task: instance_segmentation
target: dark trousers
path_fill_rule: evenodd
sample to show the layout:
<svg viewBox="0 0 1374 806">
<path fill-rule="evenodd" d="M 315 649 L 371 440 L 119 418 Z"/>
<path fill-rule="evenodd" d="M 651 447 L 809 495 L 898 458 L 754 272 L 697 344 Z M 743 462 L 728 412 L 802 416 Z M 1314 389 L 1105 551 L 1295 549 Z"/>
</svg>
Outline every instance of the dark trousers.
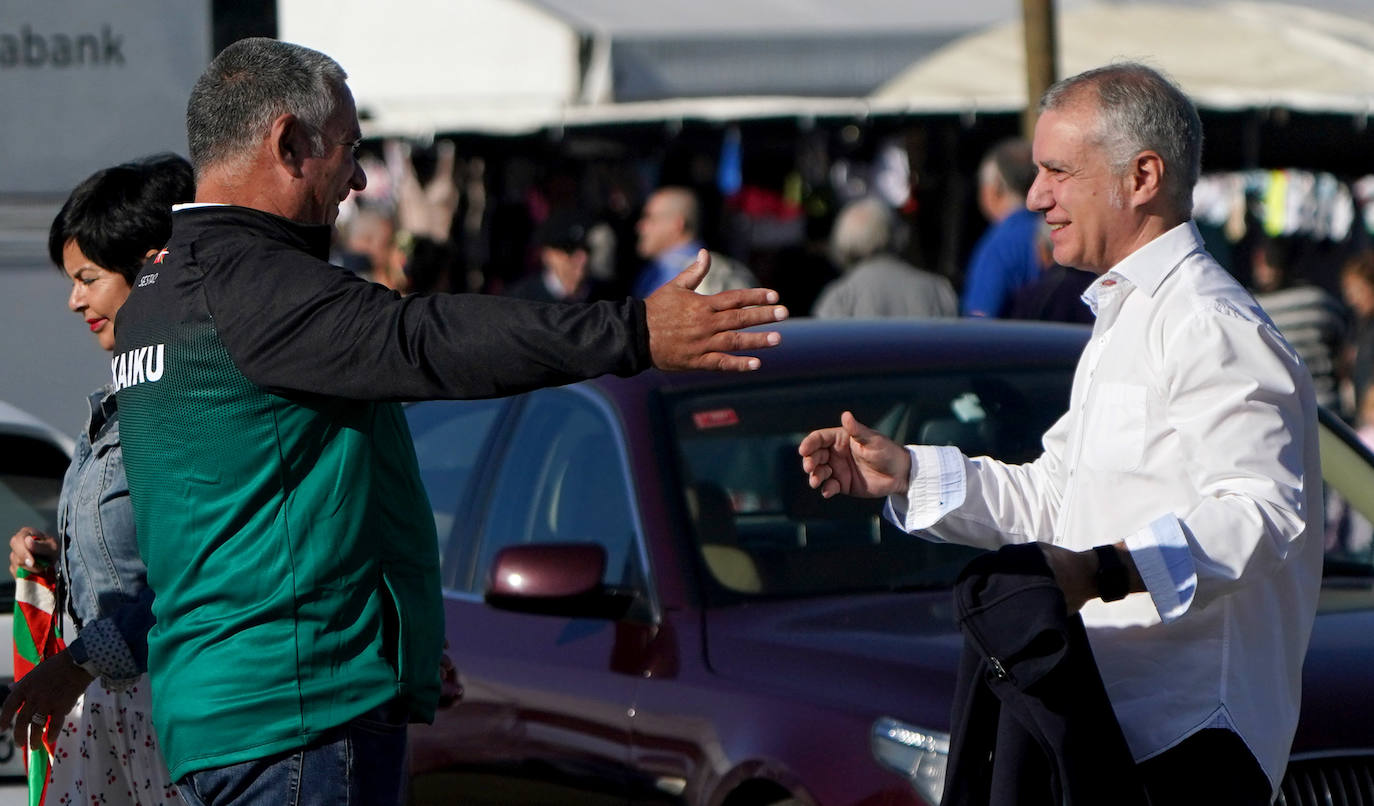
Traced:
<svg viewBox="0 0 1374 806">
<path fill-rule="evenodd" d="M 192 806 L 397 806 L 401 803 L 406 759 L 407 722 L 405 710 L 393 702 L 375 709 L 325 733 L 312 745 L 259 759 L 191 773 L 177 782 L 184 800 Z"/>
<path fill-rule="evenodd" d="M 1208 729 L 1200 731 L 1169 750 L 1137 765 L 1151 806 L 1268 806 L 1271 801 L 1271 788 L 1267 777 L 1250 751 L 1234 732 L 1224 729 Z"/>
</svg>

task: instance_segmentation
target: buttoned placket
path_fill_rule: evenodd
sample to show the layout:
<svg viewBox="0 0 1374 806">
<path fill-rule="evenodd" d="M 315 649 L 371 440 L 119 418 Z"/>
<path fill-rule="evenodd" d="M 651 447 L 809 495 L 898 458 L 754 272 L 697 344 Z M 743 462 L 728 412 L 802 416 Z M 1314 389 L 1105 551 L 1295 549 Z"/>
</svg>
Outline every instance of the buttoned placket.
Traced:
<svg viewBox="0 0 1374 806">
<path fill-rule="evenodd" d="M 92 529 L 103 558 L 101 567 L 110 569 L 114 590 L 122 593 L 123 587 L 113 569 L 102 532 L 101 501 L 109 484 L 110 468 L 107 455 L 111 441 L 107 433 L 116 409 L 112 389 L 108 386 L 91 394 L 88 399 L 91 410 L 82 438 L 78 440 L 72 461 L 63 483 L 65 503 L 58 512 L 58 556 L 54 562 L 57 578 L 54 616 L 58 616 L 60 636 L 69 641 L 75 638 L 83 625 L 71 581 L 73 565 L 77 563 L 71 555 L 76 551 L 74 533 L 78 529 Z M 83 573 L 87 579 L 85 600 L 91 608 L 98 608 L 98 595 L 92 590 L 89 569 L 82 561 Z M 85 522 L 77 512 L 94 513 L 92 523 Z"/>
<path fill-rule="evenodd" d="M 1080 411 L 1070 438 L 1070 459 L 1067 470 L 1067 481 L 1061 512 L 1052 541 L 1055 545 L 1063 545 L 1072 517 L 1075 488 L 1073 481 L 1080 462 L 1085 441 L 1090 436 L 1086 432 L 1088 424 L 1087 405 L 1093 394 L 1095 371 L 1111 341 L 1115 324 L 1126 299 L 1135 288 L 1130 282 L 1114 274 L 1110 274 L 1098 284 L 1095 311 L 1096 319 L 1091 337 L 1083 353 L 1082 390 L 1078 400 L 1072 402 Z"/>
</svg>

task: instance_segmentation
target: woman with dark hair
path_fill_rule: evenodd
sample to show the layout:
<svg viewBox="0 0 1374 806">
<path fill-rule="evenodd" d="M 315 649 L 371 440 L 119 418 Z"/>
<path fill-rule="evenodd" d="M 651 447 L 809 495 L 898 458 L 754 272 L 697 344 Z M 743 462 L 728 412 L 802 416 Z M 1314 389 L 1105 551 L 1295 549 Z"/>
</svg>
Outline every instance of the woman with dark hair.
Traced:
<svg viewBox="0 0 1374 806">
<path fill-rule="evenodd" d="M 161 755 L 151 721 L 151 701 L 146 678 L 146 635 L 152 620 L 145 568 L 138 552 L 119 435 L 114 388 L 107 386 L 90 395 L 90 417 L 64 479 L 58 509 L 58 535 L 46 535 L 31 527 L 20 528 L 10 540 L 10 573 L 57 571 L 55 616 L 70 639 L 66 648 L 43 661 L 15 683 L 1 713 L 5 723 L 17 709 L 21 713 L 13 734 L 17 743 L 35 747 L 44 741 L 54 749 L 44 797 L 51 803 L 182 804 Z M 115 318 L 143 264 L 159 251 L 170 235 L 172 204 L 191 201 L 195 192 L 190 164 L 180 156 L 165 154 L 100 170 L 75 188 L 52 223 L 48 255 L 72 283 L 67 308 L 81 316 L 103 350 L 113 350 Z"/>
</svg>

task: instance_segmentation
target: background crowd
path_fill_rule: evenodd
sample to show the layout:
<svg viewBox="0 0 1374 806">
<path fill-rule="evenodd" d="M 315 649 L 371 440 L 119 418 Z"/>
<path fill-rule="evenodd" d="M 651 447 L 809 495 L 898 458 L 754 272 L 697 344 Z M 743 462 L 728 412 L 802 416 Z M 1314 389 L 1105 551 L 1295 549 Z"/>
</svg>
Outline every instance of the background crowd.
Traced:
<svg viewBox="0 0 1374 806">
<path fill-rule="evenodd" d="M 400 400 L 491 398 L 613 373 L 757 369 L 750 351 L 778 344 L 779 334 L 745 329 L 799 315 L 1087 320 L 1077 298 L 1100 314 L 1074 383 L 1076 406 L 1044 437 L 1045 457 L 1000 481 L 988 462 L 954 541 L 984 548 L 1059 523 L 1039 572 L 1064 590 L 1057 611 L 1149 592 L 1151 600 L 1093 616 L 1124 686 L 1132 764 L 1174 790 L 1215 766 L 1267 804 L 1297 721 L 1298 675 L 1315 605 L 1321 550 L 1307 515 L 1320 509 L 1314 392 L 1357 418 L 1374 372 L 1374 253 L 1356 248 L 1341 258 L 1337 301 L 1272 218 L 1236 237 L 1248 281 L 1321 382 L 1309 386 L 1306 371 L 1190 224 L 1203 130 L 1195 108 L 1178 89 L 1144 65 L 1109 66 L 1057 84 L 1046 93 L 1034 148 L 1014 137 L 991 145 L 975 171 L 980 235 L 960 264 L 928 260 L 920 235 L 923 212 L 911 150 L 887 141 L 863 163 L 813 153 L 769 183 L 745 171 L 738 131 L 726 131 L 719 156 L 664 161 L 654 173 L 504 160 L 499 183 L 452 142 L 423 151 L 390 141 L 360 162 L 361 123 L 341 67 L 324 54 L 269 38 L 248 38 L 223 50 L 194 86 L 186 115 L 196 198 L 146 238 L 119 237 L 135 260 L 114 260 L 82 226 L 115 204 L 78 214 L 82 185 L 52 227 L 50 255 L 73 283 L 68 305 L 116 358 L 63 487 L 56 537 L 25 526 L 11 538 L 11 572 L 59 563 L 58 606 L 78 636 L 14 683 L 0 712 L 23 745 L 83 733 L 73 716 L 120 678 L 147 670 L 165 769 L 138 770 L 115 796 L 147 777 L 152 797 L 201 804 L 275 802 L 286 791 L 341 793 L 366 802 L 398 802 L 405 781 L 406 723 L 432 721 L 453 669 L 443 657 L 438 541 Z M 841 427 L 812 431 L 797 450 L 821 495 L 901 496 L 903 529 L 927 530 L 965 500 L 958 450 L 946 445 L 910 455 L 844 413 Z M 72 560 L 86 545 L 106 546 L 104 498 L 119 499 L 123 537 L 144 563 L 124 567 L 155 599 Z M 1250 700 L 1213 699 L 1209 677 L 1227 691 L 1253 668 L 1230 657 L 1277 657 Z M 134 165 L 124 194 L 169 185 L 153 212 L 191 195 Z M 1111 472 L 1130 475 L 1138 510 L 1106 512 Z M 1122 173 L 1103 145 L 1147 133 Z M 1121 630 L 1196 614 L 1177 631 L 1161 625 L 1143 642 Z M 1179 731 L 1229 734 L 1222 752 Z M 1113 451 L 1123 420 L 1142 448 Z M 1331 223 L 1332 214 L 1298 210 L 1283 220 Z M 1026 487 L 1006 509 L 998 485 Z M 1238 607 L 1205 608 L 1206 599 L 1235 595 Z M 111 592 L 110 610 L 75 606 Z M 1072 476 L 1078 457 L 1105 473 Z M 92 784 L 75 773 L 70 788 L 84 796 Z M 1186 702 L 1160 719 L 1157 702 Z"/>
<path fill-rule="evenodd" d="M 399 140 L 368 142 L 362 158 L 370 183 L 342 206 L 333 260 L 402 293 L 473 292 L 561 302 L 648 295 L 707 247 L 714 263 L 705 292 L 761 285 L 777 289 L 795 316 L 965 316 L 1092 323 L 1080 296 L 1093 278 L 1087 273 L 1053 264 L 1041 216 L 1025 208 L 1025 194 L 1036 173 L 1028 142 L 1013 136 L 991 142 L 961 182 L 945 175 L 938 190 L 921 170 L 922 143 L 888 137 L 848 151 L 832 147 L 824 137 L 798 139 L 792 151 L 742 151 L 738 130 L 726 129 L 714 146 L 709 138 L 666 149 L 650 160 L 540 158 L 523 153 L 463 157 L 449 139 L 422 146 Z M 1246 285 L 1309 364 L 1321 403 L 1374 435 L 1374 421 L 1360 413 L 1374 378 L 1374 262 L 1364 189 L 1339 183 L 1331 174 L 1245 171 L 1205 175 L 1196 192 L 1198 225 L 1221 264 Z"/>
</svg>

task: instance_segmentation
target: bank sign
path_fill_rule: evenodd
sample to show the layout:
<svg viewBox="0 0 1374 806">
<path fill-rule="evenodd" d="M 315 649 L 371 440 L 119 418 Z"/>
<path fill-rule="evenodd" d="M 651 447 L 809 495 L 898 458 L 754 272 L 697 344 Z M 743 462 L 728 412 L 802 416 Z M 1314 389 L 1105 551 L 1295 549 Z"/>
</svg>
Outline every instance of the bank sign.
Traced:
<svg viewBox="0 0 1374 806">
<path fill-rule="evenodd" d="M 91 172 L 111 164 L 162 150 L 186 154 L 185 107 L 192 85 L 211 57 L 210 0 L 0 0 L 0 194 L 63 194 Z"/>
</svg>

